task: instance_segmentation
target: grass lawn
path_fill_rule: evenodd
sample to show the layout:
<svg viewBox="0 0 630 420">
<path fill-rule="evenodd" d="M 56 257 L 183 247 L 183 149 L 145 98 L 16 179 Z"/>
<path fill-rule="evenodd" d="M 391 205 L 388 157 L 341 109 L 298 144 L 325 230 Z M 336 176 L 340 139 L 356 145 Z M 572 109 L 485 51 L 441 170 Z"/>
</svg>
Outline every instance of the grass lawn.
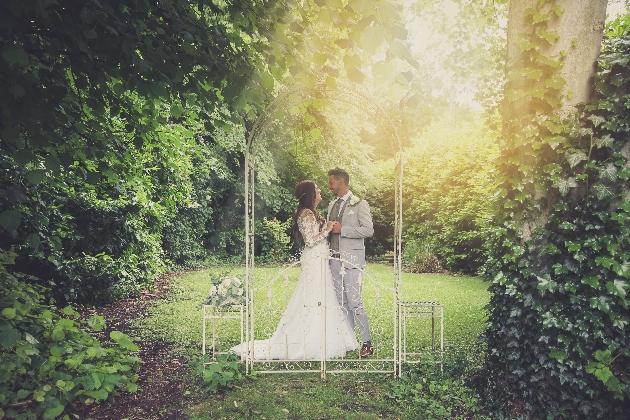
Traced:
<svg viewBox="0 0 630 420">
<path fill-rule="evenodd" d="M 475 351 L 478 335 L 483 331 L 487 314 L 483 307 L 489 302 L 488 284 L 476 277 L 414 274 L 404 273 L 402 280 L 402 299 L 437 301 L 444 306 L 445 371 L 454 366 L 459 366 L 455 376 L 446 374 L 444 379 L 432 377 L 428 374 L 401 382 L 385 374 L 328 374 L 326 381 L 320 379 L 318 374 L 267 374 L 248 377 L 231 391 L 207 395 L 188 407 L 189 414 L 193 419 L 247 418 L 286 419 L 452 418 L 457 412 L 474 410 L 458 408 L 455 400 L 476 398 L 473 392 L 463 385 L 462 371 L 471 372 L 481 364 L 479 353 Z M 150 308 L 148 317 L 137 322 L 137 335 L 143 340 L 159 340 L 175 344 L 178 351 L 192 357 L 201 355 L 202 315 L 200 304 L 208 293 L 211 272 L 244 273 L 244 267 L 223 267 L 188 273 L 171 280 L 172 293 Z M 274 330 L 294 287 L 300 270 L 295 266 L 276 280 L 278 268 L 256 267 L 256 274 L 256 317 L 257 338 L 264 337 Z M 379 264 L 368 264 L 364 287 L 364 300 L 375 334 L 381 342 L 382 355 L 387 357 L 393 338 L 393 268 Z M 238 321 L 222 320 L 216 325 L 219 332 L 218 350 L 225 350 L 239 342 Z M 431 337 L 429 320 L 417 320 L 408 325 L 408 346 L 425 347 Z M 400 387 L 415 380 L 425 384 L 426 392 Z M 200 393 L 199 381 L 191 381 L 191 393 Z M 436 393 L 435 385 L 445 388 Z M 453 400 L 445 402 L 444 395 Z M 467 418 L 486 418 L 475 415 Z M 468 366 L 461 369 L 462 363 Z"/>
</svg>

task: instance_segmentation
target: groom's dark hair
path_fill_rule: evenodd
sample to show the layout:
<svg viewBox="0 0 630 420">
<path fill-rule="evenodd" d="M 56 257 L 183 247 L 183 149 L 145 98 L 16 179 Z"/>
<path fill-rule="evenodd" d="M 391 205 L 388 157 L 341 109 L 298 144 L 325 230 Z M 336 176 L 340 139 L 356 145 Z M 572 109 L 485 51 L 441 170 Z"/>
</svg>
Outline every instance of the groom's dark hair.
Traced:
<svg viewBox="0 0 630 420">
<path fill-rule="evenodd" d="M 328 172 L 328 176 L 332 176 L 336 179 L 342 179 L 345 183 L 348 187 L 350 178 L 348 172 L 343 169 L 337 167 L 337 168 L 332 169 Z"/>
</svg>

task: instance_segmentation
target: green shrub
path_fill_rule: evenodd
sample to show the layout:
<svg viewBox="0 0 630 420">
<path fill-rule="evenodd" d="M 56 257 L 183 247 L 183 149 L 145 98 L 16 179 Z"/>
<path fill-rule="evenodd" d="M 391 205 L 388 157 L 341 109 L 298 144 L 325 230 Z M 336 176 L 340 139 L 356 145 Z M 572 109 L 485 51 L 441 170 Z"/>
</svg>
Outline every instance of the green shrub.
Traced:
<svg viewBox="0 0 630 420">
<path fill-rule="evenodd" d="M 282 263 L 289 258 L 289 251 L 291 248 L 291 236 L 286 232 L 290 231 L 292 220 L 281 222 L 276 219 L 268 219 L 265 217 L 261 220 L 256 222 L 256 236 L 258 239 L 259 252 L 257 256 L 260 261 L 276 264 Z"/>
<path fill-rule="evenodd" d="M 391 381 L 385 395 L 390 399 L 406 407 L 410 415 L 415 418 L 430 419 L 489 419 L 486 414 L 478 391 L 468 385 L 467 381 L 480 367 L 481 354 L 477 348 L 471 355 L 470 350 L 452 348 L 446 348 L 442 371 L 436 361 L 436 355 L 427 354 L 418 364 L 407 364 L 402 366 L 403 374 L 401 378 Z"/>
<path fill-rule="evenodd" d="M 488 345 L 487 367 L 488 381 L 486 385 L 488 403 L 497 417 L 513 417 L 515 407 L 529 418 L 565 419 L 627 419 L 630 408 L 630 270 L 630 218 L 628 132 L 630 128 L 630 36 L 613 37 L 603 44 L 596 81 L 596 98 L 569 122 L 562 122 L 548 110 L 538 115 L 523 115 L 530 135 L 517 139 L 523 145 L 505 148 L 499 168 L 503 178 L 501 206 L 507 210 L 502 225 L 496 230 L 501 239 L 488 266 L 492 295 L 486 336 Z M 531 176 L 515 169 L 513 162 L 531 161 L 536 163 Z M 608 33 L 626 33 L 629 26 L 626 21 L 626 29 L 618 32 L 612 28 Z M 557 96 L 552 90 L 544 98 Z M 558 147 L 548 147 L 552 140 Z"/>
<path fill-rule="evenodd" d="M 244 364 L 239 363 L 240 358 L 234 354 L 231 353 L 217 356 L 216 361 L 211 361 L 210 356 L 206 355 L 199 360 L 193 363 L 194 374 L 201 376 L 204 388 L 211 393 L 216 393 L 224 390 L 233 388 L 238 383 L 244 379 Z"/>
<path fill-rule="evenodd" d="M 407 267 L 410 271 L 418 273 L 438 273 L 442 271 L 441 265 L 428 242 L 420 240 L 413 240 L 404 244 L 402 257 L 403 261 L 403 265 Z"/>
<path fill-rule="evenodd" d="M 60 311 L 43 303 L 44 287 L 29 284 L 37 279 L 9 274 L 4 265 L 10 263 L 16 254 L 2 252 L 4 259 L 0 267 L 0 402 L 4 408 L 0 410 L 0 417 L 36 418 L 53 419 L 61 416 L 68 405 L 75 401 L 88 404 L 100 402 L 123 391 L 135 392 L 139 359 L 130 353 L 139 349 L 127 336 L 117 331 L 110 332 L 112 342 L 102 343 L 91 336 L 85 329 L 100 331 L 105 328 L 105 320 L 99 316 L 93 316 L 86 322 L 75 321 L 79 314 L 68 306 Z"/>
</svg>

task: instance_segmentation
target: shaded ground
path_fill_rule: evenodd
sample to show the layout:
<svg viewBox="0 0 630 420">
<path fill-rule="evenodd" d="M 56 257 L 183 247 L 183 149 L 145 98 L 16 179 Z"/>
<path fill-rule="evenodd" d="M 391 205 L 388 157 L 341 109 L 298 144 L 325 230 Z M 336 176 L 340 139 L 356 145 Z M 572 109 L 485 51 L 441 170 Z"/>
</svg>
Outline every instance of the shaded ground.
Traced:
<svg viewBox="0 0 630 420">
<path fill-rule="evenodd" d="M 185 360 L 174 357 L 171 345 L 159 342 L 137 343 L 140 347 L 139 357 L 141 361 L 138 383 L 140 390 L 135 393 L 124 393 L 116 397 L 112 401 L 90 406 L 75 402 L 74 413 L 81 419 L 89 420 L 106 419 L 144 419 L 187 419 L 181 413 L 180 403 L 184 398 L 184 380 L 189 371 L 185 366 Z M 107 337 L 113 329 L 133 336 L 129 320 L 145 317 L 147 309 L 153 301 L 159 298 L 167 292 L 170 279 L 183 273 L 171 273 L 160 277 L 154 282 L 154 292 L 145 292 L 139 297 L 122 300 L 98 307 L 86 308 L 76 308 L 85 319 L 96 314 L 106 317 L 107 322 Z"/>
</svg>

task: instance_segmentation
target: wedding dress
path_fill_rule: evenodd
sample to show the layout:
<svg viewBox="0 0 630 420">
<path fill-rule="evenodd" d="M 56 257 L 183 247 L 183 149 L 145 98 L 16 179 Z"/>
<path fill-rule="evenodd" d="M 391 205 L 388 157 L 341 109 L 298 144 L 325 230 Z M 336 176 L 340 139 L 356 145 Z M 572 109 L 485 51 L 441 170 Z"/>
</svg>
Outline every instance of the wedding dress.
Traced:
<svg viewBox="0 0 630 420">
<path fill-rule="evenodd" d="M 325 350 L 326 359 L 342 357 L 349 351 L 357 349 L 358 345 L 355 334 L 350 328 L 346 313 L 338 303 L 328 262 L 324 257 L 329 255 L 326 230 L 320 231 L 319 224 L 310 210 L 303 210 L 298 219 L 298 227 L 304 239 L 305 246 L 300 259 L 301 269 L 295 290 L 275 331 L 269 339 L 253 341 L 254 360 L 321 360 Z M 250 341 L 231 348 L 237 355 L 246 354 Z"/>
</svg>

